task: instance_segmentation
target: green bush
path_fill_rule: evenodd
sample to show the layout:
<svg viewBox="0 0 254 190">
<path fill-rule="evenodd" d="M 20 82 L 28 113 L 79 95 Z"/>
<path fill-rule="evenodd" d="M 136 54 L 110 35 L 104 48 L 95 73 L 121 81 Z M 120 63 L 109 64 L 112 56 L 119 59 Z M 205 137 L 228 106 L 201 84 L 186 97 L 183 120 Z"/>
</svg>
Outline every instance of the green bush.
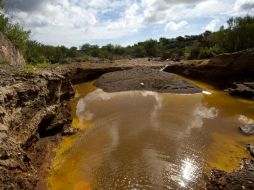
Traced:
<svg viewBox="0 0 254 190">
<path fill-rule="evenodd" d="M 22 54 L 25 54 L 27 49 L 27 42 L 29 38 L 30 32 L 31 31 L 25 31 L 22 26 L 17 23 L 15 23 L 13 24 L 10 20 L 8 16 L 6 16 L 5 10 L 2 1 L 0 1 L 0 31 L 12 42 L 15 47 L 19 49 Z"/>
</svg>

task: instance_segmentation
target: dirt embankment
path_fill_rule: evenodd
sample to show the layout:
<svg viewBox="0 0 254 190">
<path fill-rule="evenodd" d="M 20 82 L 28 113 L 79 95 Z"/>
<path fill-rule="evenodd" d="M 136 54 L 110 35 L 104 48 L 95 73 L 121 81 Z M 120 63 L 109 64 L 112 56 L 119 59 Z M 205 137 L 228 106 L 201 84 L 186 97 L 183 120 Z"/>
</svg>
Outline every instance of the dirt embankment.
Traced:
<svg viewBox="0 0 254 190">
<path fill-rule="evenodd" d="M 50 163 L 50 152 L 54 146 L 61 137 L 53 136 L 61 132 L 65 128 L 69 128 L 71 120 L 68 103 L 66 102 L 74 93 L 72 86 L 69 80 L 59 75 L 47 72 L 42 75 L 25 75 L 19 74 L 7 68 L 1 68 L 0 93 L 0 179 L 0 186 L 5 189 L 34 189 L 40 176 L 39 174 L 46 170 Z M 53 143 L 45 143 L 41 146 L 37 146 L 40 139 L 45 139 L 48 138 Z M 46 166 L 42 164 L 47 163 Z"/>
<path fill-rule="evenodd" d="M 169 66 L 164 70 L 167 72 L 171 72 L 183 75 L 187 77 L 199 80 L 208 82 L 217 87 L 224 90 L 228 91 L 232 95 L 240 96 L 245 98 L 254 99 L 254 49 L 250 49 L 244 51 L 233 53 L 222 54 L 214 57 L 209 60 L 199 60 L 176 62 L 169 63 Z"/>
</svg>

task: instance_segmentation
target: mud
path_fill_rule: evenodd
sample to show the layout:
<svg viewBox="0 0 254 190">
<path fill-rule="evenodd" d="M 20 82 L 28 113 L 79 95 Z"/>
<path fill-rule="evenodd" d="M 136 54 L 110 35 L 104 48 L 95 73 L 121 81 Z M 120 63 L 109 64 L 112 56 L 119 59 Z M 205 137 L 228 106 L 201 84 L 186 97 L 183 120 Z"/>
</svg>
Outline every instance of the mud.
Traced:
<svg viewBox="0 0 254 190">
<path fill-rule="evenodd" d="M 104 91 L 109 92 L 129 91 L 132 90 L 143 90 L 159 92 L 166 93 L 176 93 L 187 94 L 198 93 L 202 92 L 202 89 L 195 85 L 173 74 L 153 69 L 147 68 L 134 68 L 134 69 L 122 71 L 107 73 L 103 75 L 98 79 L 96 80 L 95 85 L 96 86 L 103 89 Z"/>
</svg>

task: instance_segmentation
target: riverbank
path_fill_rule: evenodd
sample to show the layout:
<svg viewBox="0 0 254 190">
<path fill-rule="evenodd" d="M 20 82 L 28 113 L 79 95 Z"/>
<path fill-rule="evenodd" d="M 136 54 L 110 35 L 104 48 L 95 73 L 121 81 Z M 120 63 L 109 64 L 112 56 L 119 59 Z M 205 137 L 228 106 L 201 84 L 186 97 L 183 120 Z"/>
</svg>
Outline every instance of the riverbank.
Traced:
<svg viewBox="0 0 254 190">
<path fill-rule="evenodd" d="M 249 99 L 254 99 L 254 66 L 253 68 L 254 60 L 254 49 L 249 49 L 244 51 L 232 53 L 222 54 L 214 57 L 209 60 L 195 60 L 187 61 L 173 62 L 169 63 L 165 70 L 166 72 L 170 72 L 182 75 L 186 77 L 206 82 L 220 89 L 228 92 L 229 94 Z"/>
</svg>

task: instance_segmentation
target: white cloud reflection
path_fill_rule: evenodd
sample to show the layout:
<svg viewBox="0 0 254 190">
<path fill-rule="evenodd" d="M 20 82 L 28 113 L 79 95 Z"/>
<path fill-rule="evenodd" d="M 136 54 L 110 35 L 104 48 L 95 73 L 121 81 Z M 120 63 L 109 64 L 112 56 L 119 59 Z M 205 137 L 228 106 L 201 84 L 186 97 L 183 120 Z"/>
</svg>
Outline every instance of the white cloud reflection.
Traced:
<svg viewBox="0 0 254 190">
<path fill-rule="evenodd" d="M 170 142 L 169 147 L 173 146 L 174 153 L 166 153 L 155 147 L 142 150 L 142 156 L 149 167 L 147 169 L 148 173 L 152 179 L 156 178 L 157 182 L 169 187 L 172 181 L 182 187 L 188 188 L 190 183 L 194 182 L 201 176 L 202 162 L 198 154 L 200 150 L 195 148 L 195 143 L 199 143 L 194 140 L 190 141 L 192 139 L 191 134 L 192 129 L 198 129 L 204 127 L 204 119 L 215 119 L 218 115 L 218 110 L 212 107 L 208 107 L 203 104 L 203 94 L 184 95 L 170 94 L 164 94 L 147 91 L 134 91 L 111 93 L 107 93 L 99 89 L 80 99 L 77 106 L 77 115 L 80 120 L 100 120 L 100 126 L 106 126 L 105 122 L 109 119 L 107 115 L 117 115 L 108 126 L 112 147 L 118 146 L 120 140 L 119 133 L 120 125 L 126 125 L 118 121 L 123 117 L 129 117 L 124 122 L 132 121 L 127 124 L 128 131 L 128 135 L 143 135 L 146 131 L 151 129 L 155 135 L 159 134 L 165 139 L 165 143 Z M 129 115 L 127 107 L 131 107 L 132 113 Z M 93 109 L 93 103 L 96 103 L 97 110 Z M 144 107 L 136 107 L 141 105 Z M 110 105 L 110 109 L 105 109 L 109 107 Z"/>
</svg>

